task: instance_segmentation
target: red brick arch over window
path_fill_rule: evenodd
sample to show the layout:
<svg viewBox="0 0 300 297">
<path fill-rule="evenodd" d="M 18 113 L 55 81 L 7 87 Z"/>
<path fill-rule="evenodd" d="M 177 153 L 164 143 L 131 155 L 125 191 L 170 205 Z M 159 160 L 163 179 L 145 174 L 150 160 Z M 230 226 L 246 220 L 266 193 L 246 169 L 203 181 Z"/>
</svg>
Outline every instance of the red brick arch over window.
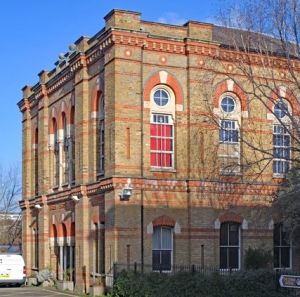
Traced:
<svg viewBox="0 0 300 297">
<path fill-rule="evenodd" d="M 300 111 L 299 104 L 297 100 L 292 91 L 288 89 L 283 87 L 278 87 L 280 88 L 275 89 L 271 92 L 270 99 L 267 104 L 269 110 L 268 111 L 268 112 L 273 111 L 273 108 L 276 101 L 280 97 L 285 99 L 290 103 L 292 110 L 293 115 L 299 116 L 300 115 Z"/>
<path fill-rule="evenodd" d="M 240 223 L 241 225 L 243 221 L 243 217 L 238 214 L 237 214 L 233 212 L 227 212 L 223 213 L 223 214 L 219 216 L 219 219 L 220 223 L 224 223 L 229 222 Z"/>
<path fill-rule="evenodd" d="M 219 108 L 219 100 L 223 93 L 230 92 L 236 95 L 240 100 L 241 107 L 241 111 L 248 111 L 247 93 L 235 82 L 231 80 L 227 79 L 219 83 L 215 89 L 213 96 L 213 107 L 215 108 Z"/>
<path fill-rule="evenodd" d="M 170 218 L 169 216 L 163 215 L 158 217 L 152 221 L 153 227 L 158 227 L 165 226 L 169 227 L 174 228 L 176 223 L 174 219 Z"/>
<path fill-rule="evenodd" d="M 104 86 L 103 78 L 101 77 L 100 76 L 97 80 L 96 85 L 93 87 L 91 97 L 91 111 L 94 112 L 99 112 L 99 101 L 102 94 L 103 94 Z"/>
<path fill-rule="evenodd" d="M 183 92 L 181 86 L 178 81 L 174 76 L 169 73 L 165 71 L 159 71 L 151 76 L 147 81 L 144 88 L 144 100 L 146 101 L 150 101 L 150 95 L 151 91 L 155 86 L 160 84 L 164 84 L 170 87 L 173 91 L 175 95 L 176 104 L 178 104 L 182 105 L 183 103 Z"/>
</svg>

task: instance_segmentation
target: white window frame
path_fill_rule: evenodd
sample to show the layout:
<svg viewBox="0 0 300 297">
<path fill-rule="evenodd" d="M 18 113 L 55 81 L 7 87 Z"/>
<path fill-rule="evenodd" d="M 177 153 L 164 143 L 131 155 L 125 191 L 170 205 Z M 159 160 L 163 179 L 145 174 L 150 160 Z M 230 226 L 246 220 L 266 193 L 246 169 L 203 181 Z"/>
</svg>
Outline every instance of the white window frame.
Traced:
<svg viewBox="0 0 300 297">
<path fill-rule="evenodd" d="M 229 119 L 221 119 L 220 122 L 219 138 L 219 142 L 222 144 L 238 144 L 240 143 L 239 138 L 240 140 L 240 131 L 239 127 L 238 122 L 237 120 Z M 233 131 L 237 131 L 238 135 L 238 140 L 236 141 L 221 140 L 221 135 L 222 131 L 229 131 L 229 132 Z M 224 122 L 229 122 L 230 124 L 234 124 L 234 127 L 226 128 L 222 128 L 222 123 Z"/>
<path fill-rule="evenodd" d="M 99 112 L 98 129 L 99 133 L 98 137 L 99 143 L 99 157 L 98 155 L 99 160 L 98 169 L 98 173 L 99 175 L 103 175 L 105 171 L 105 122 L 104 103 L 104 98 L 102 95 L 99 99 Z"/>
<path fill-rule="evenodd" d="M 282 267 L 281 264 L 281 254 L 280 252 L 279 259 L 280 264 L 279 262 L 280 267 L 275 267 L 274 263 L 273 262 L 274 268 L 275 269 L 292 269 L 292 244 L 291 240 L 289 245 L 282 245 L 282 224 L 279 224 L 280 231 L 279 236 L 280 234 L 280 245 L 275 245 L 273 242 L 273 249 L 277 248 L 281 251 L 282 248 L 289 248 L 289 267 Z M 274 227 L 274 231 L 275 231 L 275 225 Z M 274 232 L 273 234 L 274 237 Z M 275 257 L 274 260 L 275 262 Z"/>
<path fill-rule="evenodd" d="M 273 139 L 275 135 L 283 136 L 283 138 L 286 136 L 290 137 L 289 138 L 289 146 L 285 146 L 284 143 L 284 138 L 283 141 L 283 145 L 280 145 L 274 144 L 274 139 L 272 142 L 273 146 L 273 167 L 272 165 L 273 176 L 277 176 L 281 177 L 286 175 L 287 173 L 291 168 L 291 139 L 292 141 L 291 136 L 288 131 L 289 130 L 289 126 L 285 126 L 275 123 L 277 124 L 273 124 L 272 128 L 273 130 L 272 137 Z M 280 158 L 274 157 L 274 151 L 276 148 L 285 150 L 289 149 L 290 159 Z M 274 170 L 274 168 L 279 168 L 278 166 L 274 166 L 275 163 L 274 162 L 282 162 L 284 166 L 287 162 L 288 166 L 288 170 L 285 172 L 279 172 Z M 283 133 L 276 132 L 275 130 L 276 128 L 283 129 Z"/>
<path fill-rule="evenodd" d="M 161 272 L 165 272 L 167 273 L 172 271 L 173 265 L 174 246 L 173 242 L 174 240 L 174 228 L 166 226 L 159 226 L 153 228 L 152 241 L 152 270 L 154 271 L 158 271 L 158 270 L 153 269 L 153 251 L 171 251 L 171 258 L 170 270 L 161 270 Z M 160 248 L 159 250 L 157 249 L 153 249 L 153 243 L 155 231 L 159 230 L 158 229 L 160 230 L 160 243 L 162 246 L 162 233 L 163 235 L 162 229 L 166 229 L 170 230 L 171 242 L 171 250 L 170 249 L 166 249 Z"/>
<path fill-rule="evenodd" d="M 222 224 L 233 224 L 237 225 L 238 229 L 238 241 L 239 245 L 219 245 L 220 258 L 219 260 L 220 264 L 219 266 L 221 266 L 221 248 L 227 248 L 227 252 L 229 249 L 230 248 L 238 248 L 238 268 L 231 268 L 233 269 L 227 268 L 222 268 L 220 267 L 220 270 L 224 271 L 235 270 L 235 271 L 240 270 L 241 264 L 241 224 L 233 222 L 225 222 L 221 224 L 220 229 L 220 241 L 221 239 L 221 230 Z M 227 233 L 228 239 L 228 244 L 229 242 L 229 228 Z M 227 256 L 227 263 L 228 265 L 229 258 L 228 253 Z"/>
<path fill-rule="evenodd" d="M 155 166 L 151 165 L 151 167 L 151 168 L 160 169 L 174 169 L 174 154 L 175 136 L 175 132 L 174 123 L 171 115 L 167 114 L 156 113 L 152 113 L 151 116 L 151 120 L 150 125 L 153 124 L 158 125 L 160 124 L 159 122 L 155 122 L 154 119 L 155 116 L 162 116 L 168 119 L 168 121 L 166 124 L 165 122 L 161 123 L 163 125 L 168 125 L 172 127 L 172 137 L 152 136 L 150 131 L 150 142 L 152 138 L 159 139 L 171 139 L 172 146 L 172 150 L 168 151 L 164 150 L 152 150 L 150 147 L 150 159 L 151 159 L 151 155 L 152 153 L 165 154 L 171 154 L 171 163 L 172 163 L 170 167 L 168 166 Z M 151 160 L 150 160 L 150 164 L 151 164 Z"/>
</svg>

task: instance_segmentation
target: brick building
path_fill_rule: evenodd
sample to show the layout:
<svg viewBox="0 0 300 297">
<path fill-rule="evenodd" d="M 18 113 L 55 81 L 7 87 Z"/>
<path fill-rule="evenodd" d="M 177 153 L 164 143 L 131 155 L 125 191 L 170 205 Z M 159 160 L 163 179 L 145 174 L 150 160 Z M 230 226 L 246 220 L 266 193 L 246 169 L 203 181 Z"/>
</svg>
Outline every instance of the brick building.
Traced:
<svg viewBox="0 0 300 297">
<path fill-rule="evenodd" d="M 208 24 L 191 21 L 182 26 L 162 24 L 141 20 L 138 12 L 114 10 L 105 16 L 105 27 L 91 38 L 83 37 L 78 39 L 67 54 L 60 56 L 52 71 L 40 71 L 37 85 L 23 87 L 23 98 L 18 104 L 23 116 L 23 199 L 20 203 L 23 217 L 23 252 L 27 267 L 34 270 L 51 266 L 61 280 L 67 268 L 75 268 L 73 277 L 77 290 L 85 290 L 91 282 L 91 273 L 110 273 L 114 262 L 126 264 L 139 263 L 152 265 L 154 269 L 171 270 L 173 264 L 195 264 L 225 268 L 242 268 L 246 248 L 262 246 L 274 251 L 275 267 L 292 267 L 296 259 L 290 244 L 283 239 L 281 227 L 269 211 L 270 199 L 278 183 L 289 167 L 289 161 L 281 155 L 270 162 L 262 161 L 264 171 L 257 166 L 244 166 L 257 156 L 241 140 L 241 134 L 263 144 L 289 153 L 290 141 L 273 114 L 283 111 L 276 98 L 266 103 L 267 108 L 251 98 L 248 80 L 238 72 L 239 52 L 229 48 L 227 35 L 235 31 Z M 294 116 L 300 115 L 297 101 L 282 76 L 280 66 L 277 71 L 280 96 Z M 253 64 L 259 73 L 261 64 L 253 52 Z M 283 147 L 271 140 L 277 137 L 287 139 Z"/>
</svg>

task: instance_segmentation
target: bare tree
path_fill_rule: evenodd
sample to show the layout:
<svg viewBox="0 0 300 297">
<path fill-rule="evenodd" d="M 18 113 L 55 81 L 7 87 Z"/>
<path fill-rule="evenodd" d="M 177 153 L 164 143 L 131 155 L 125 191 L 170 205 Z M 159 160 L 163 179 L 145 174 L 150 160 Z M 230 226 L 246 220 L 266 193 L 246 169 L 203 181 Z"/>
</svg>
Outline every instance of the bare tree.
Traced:
<svg viewBox="0 0 300 297">
<path fill-rule="evenodd" d="M 278 167 L 279 171 L 285 179 L 275 196 L 274 205 L 278 218 L 289 231 L 292 238 L 299 237 L 300 232 L 300 191 L 299 187 L 300 181 L 300 124 L 299 120 L 300 78 L 300 0 L 247 0 L 219 14 L 222 26 L 218 27 L 219 39 L 222 46 L 237 53 L 235 64 L 236 71 L 227 77 L 234 81 L 242 80 L 251 106 L 260 107 L 267 111 L 268 120 L 273 121 L 273 136 L 267 141 L 257 134 L 250 137 L 241 133 L 240 140 L 255 156 L 243 161 L 246 166 L 255 166 L 263 171 L 266 166 Z M 277 158 L 281 163 L 275 161 Z M 226 58 L 222 60 L 226 62 Z"/>
<path fill-rule="evenodd" d="M 20 173 L 18 167 L 11 167 L 7 169 L 0 167 L 0 222 L 1 226 L 0 239 L 0 244 L 5 245 L 21 244 L 21 218 L 19 205 L 18 203 L 20 199 L 21 195 L 21 188 Z"/>
</svg>

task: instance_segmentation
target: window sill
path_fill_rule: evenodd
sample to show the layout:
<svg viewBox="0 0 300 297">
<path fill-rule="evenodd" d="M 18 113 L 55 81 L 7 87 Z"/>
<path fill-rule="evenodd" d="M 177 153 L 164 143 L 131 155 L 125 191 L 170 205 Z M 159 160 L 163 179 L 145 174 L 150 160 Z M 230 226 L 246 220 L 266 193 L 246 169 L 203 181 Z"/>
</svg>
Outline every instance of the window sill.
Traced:
<svg viewBox="0 0 300 297">
<path fill-rule="evenodd" d="M 220 175 L 225 176 L 241 176 L 244 175 L 240 172 L 226 172 L 220 171 Z"/>
<path fill-rule="evenodd" d="M 100 172 L 96 174 L 97 179 L 104 177 L 104 172 Z"/>
<path fill-rule="evenodd" d="M 273 178 L 277 178 L 281 179 L 286 178 L 286 174 L 279 174 L 273 173 Z"/>
<path fill-rule="evenodd" d="M 153 172 L 166 172 L 175 173 L 177 172 L 176 169 L 172 168 L 167 168 L 155 167 L 151 167 L 150 171 Z"/>
</svg>

